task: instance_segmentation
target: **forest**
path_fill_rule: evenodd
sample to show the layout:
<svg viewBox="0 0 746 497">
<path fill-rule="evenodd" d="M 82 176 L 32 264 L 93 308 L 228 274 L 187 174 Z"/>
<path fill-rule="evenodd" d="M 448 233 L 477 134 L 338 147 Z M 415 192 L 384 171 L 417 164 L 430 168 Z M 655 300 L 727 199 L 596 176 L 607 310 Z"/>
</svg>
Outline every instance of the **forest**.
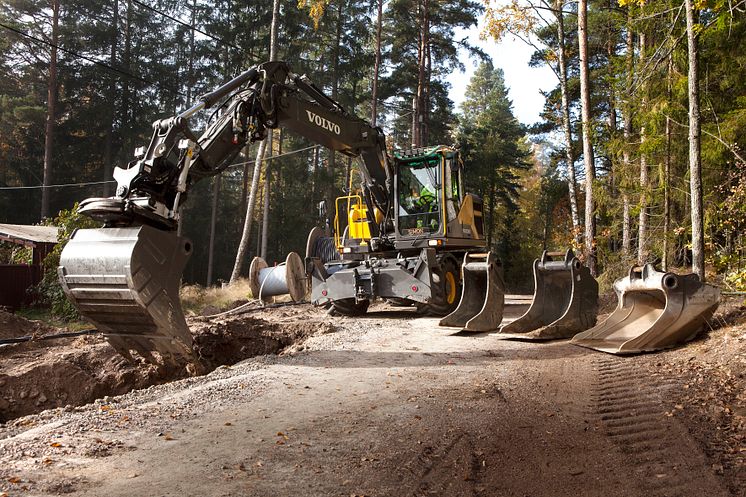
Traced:
<svg viewBox="0 0 746 497">
<path fill-rule="evenodd" d="M 113 195 L 112 170 L 131 161 L 134 149 L 148 142 L 153 121 L 188 108 L 198 97 L 258 62 L 284 59 L 349 111 L 384 128 L 391 151 L 430 144 L 457 144 L 464 160 L 468 189 L 484 199 L 487 243 L 503 260 L 506 282 L 513 291 L 531 291 L 530 262 L 545 249 L 574 248 L 607 285 L 637 263 L 654 262 L 668 269 L 692 270 L 738 292 L 746 288 L 746 0 L 623 1 L 607 0 L 287 0 L 283 1 L 227 0 L 1 0 L 0 13 L 0 223 L 68 222 L 74 204 L 88 197 Z M 193 187 L 183 213 L 182 233 L 194 240 L 195 252 L 184 275 L 186 281 L 209 285 L 231 277 L 242 232 L 248 227 L 247 261 L 259 253 L 269 261 L 282 261 L 290 250 L 302 253 L 309 229 L 321 223 L 316 205 L 354 189 L 355 163 L 284 130 L 274 133 L 270 144 L 249 146 L 225 173 Z M 499 60 L 492 60 L 463 33 L 479 29 L 487 43 L 514 36 L 534 48 L 531 65 L 550 67 L 557 86 L 544 94 L 545 104 L 539 123 L 519 123 L 514 114 Z M 478 63 L 459 109 L 449 97 L 450 77 L 474 62 Z M 7 259 L 21 256 L 6 247 L 0 254 Z"/>
</svg>

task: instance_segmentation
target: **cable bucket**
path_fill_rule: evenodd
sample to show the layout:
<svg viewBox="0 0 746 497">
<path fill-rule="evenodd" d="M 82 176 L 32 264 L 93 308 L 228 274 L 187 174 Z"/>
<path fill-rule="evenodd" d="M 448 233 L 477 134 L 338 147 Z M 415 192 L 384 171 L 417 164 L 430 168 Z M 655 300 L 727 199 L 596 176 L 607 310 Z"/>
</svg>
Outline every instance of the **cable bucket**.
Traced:
<svg viewBox="0 0 746 497">
<path fill-rule="evenodd" d="M 534 282 L 534 294 L 529 308 L 524 315 L 502 327 L 498 336 L 504 338 L 517 338 L 527 340 L 546 340 L 568 338 L 595 325 L 598 311 L 598 284 L 588 267 L 584 266 L 571 249 L 564 252 L 550 252 L 544 251 L 540 259 L 536 259 L 533 264 Z"/>
<path fill-rule="evenodd" d="M 179 287 L 183 270 L 192 250 L 190 241 L 171 232 L 147 226 L 138 227 L 87 229 L 76 231 L 62 252 L 58 272 L 61 284 L 67 296 L 83 316 L 89 319 L 119 353 L 129 360 L 134 360 L 130 351 L 135 351 L 148 362 L 181 367 L 196 361 L 192 348 L 192 337 L 184 317 L 179 298 Z"/>
<path fill-rule="evenodd" d="M 614 288 L 618 298 L 618 307 L 603 323 L 574 337 L 570 343 L 614 354 L 629 354 L 653 351 L 672 347 L 693 339 L 718 307 L 720 288 L 701 282 L 696 274 L 678 275 L 673 273 L 657 271 L 651 263 L 641 267 L 632 267 L 628 276 L 615 281 Z"/>
<path fill-rule="evenodd" d="M 498 257 L 491 252 L 486 253 L 474 254 L 465 253 L 462 266 L 462 273 L 463 289 L 461 299 L 457 308 L 439 322 L 439 326 L 460 327 L 465 331 L 482 332 L 497 330 L 502 320 L 505 296 L 505 288 L 500 272 L 500 263 Z"/>
</svg>

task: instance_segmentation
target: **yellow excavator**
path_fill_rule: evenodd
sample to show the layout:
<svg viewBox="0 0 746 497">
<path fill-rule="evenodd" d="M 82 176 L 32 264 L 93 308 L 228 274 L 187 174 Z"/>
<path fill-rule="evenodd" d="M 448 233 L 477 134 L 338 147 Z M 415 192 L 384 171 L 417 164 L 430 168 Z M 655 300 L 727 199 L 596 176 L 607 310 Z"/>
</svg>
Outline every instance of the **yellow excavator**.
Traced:
<svg viewBox="0 0 746 497">
<path fill-rule="evenodd" d="M 195 105 L 176 116 L 154 122 L 150 145 L 136 149 L 135 159 L 125 167 L 115 168 L 116 195 L 106 198 L 89 198 L 80 203 L 80 211 L 103 223 L 103 228 L 76 231 L 62 253 L 58 276 L 68 297 L 120 353 L 130 358 L 133 351 L 150 361 L 181 364 L 193 361 L 192 342 L 179 301 L 178 292 L 182 272 L 192 250 L 191 241 L 176 234 L 181 207 L 196 182 L 224 171 L 247 143 L 265 139 L 268 129 L 283 127 L 328 148 L 358 160 L 360 193 L 340 200 L 349 207 L 335 218 L 335 250 L 325 256 L 318 248 L 318 229 L 309 238 L 305 269 L 311 283 L 311 300 L 318 305 L 331 305 L 338 314 L 355 315 L 366 312 L 371 301 L 380 298 L 419 306 L 422 312 L 443 316 L 456 310 L 462 302 L 456 323 L 476 318 L 482 329 L 495 329 L 500 325 L 504 292 L 497 257 L 485 251 L 481 199 L 464 191 L 463 166 L 458 150 L 445 145 L 402 150 L 388 155 L 384 131 L 349 113 L 303 75 L 294 74 L 286 62 L 269 62 L 253 67 L 201 98 Z M 189 120 L 199 111 L 214 108 L 205 131 L 198 136 L 190 129 Z M 467 274 L 466 299 L 461 299 L 462 273 Z"/>
</svg>

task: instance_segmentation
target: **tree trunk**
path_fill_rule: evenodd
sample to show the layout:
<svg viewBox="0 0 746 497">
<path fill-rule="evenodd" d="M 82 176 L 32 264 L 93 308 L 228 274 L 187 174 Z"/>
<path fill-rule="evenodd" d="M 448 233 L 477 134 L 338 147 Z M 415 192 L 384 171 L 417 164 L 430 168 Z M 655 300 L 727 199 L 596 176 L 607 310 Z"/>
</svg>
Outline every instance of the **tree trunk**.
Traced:
<svg viewBox="0 0 746 497">
<path fill-rule="evenodd" d="M 108 197 L 110 194 L 110 186 L 108 182 L 112 178 L 113 168 L 113 148 L 115 117 L 115 112 L 116 78 L 113 73 L 109 73 L 108 118 L 108 125 L 105 142 L 104 161 L 104 165 L 102 173 L 102 197 Z M 118 35 L 118 0 L 114 0 L 112 10 L 112 23 L 110 47 L 110 65 L 116 68 L 116 54 Z"/>
<path fill-rule="evenodd" d="M 670 175 L 672 138 L 671 119 L 667 114 L 665 124 L 665 146 L 663 186 L 664 190 L 664 209 L 663 232 L 663 243 L 662 266 L 663 271 L 667 271 L 669 263 L 669 252 L 670 210 Z M 667 98 L 670 102 L 672 98 L 673 57 L 670 53 L 668 58 L 667 79 Z"/>
<path fill-rule="evenodd" d="M 639 174 L 640 186 L 640 190 L 638 230 L 638 264 L 642 265 L 647 262 L 649 248 L 648 245 L 648 214 L 649 192 L 650 188 L 647 158 L 644 148 L 647 140 L 646 129 L 643 124 L 640 128 L 640 169 Z M 640 67 L 644 67 L 646 54 L 646 34 L 642 32 L 639 35 L 639 61 Z M 643 96 L 641 105 L 644 112 L 647 110 L 647 84 L 644 83 L 642 89 Z"/>
<path fill-rule="evenodd" d="M 688 55 L 689 141 L 689 156 L 692 234 L 692 271 L 699 276 L 701 280 L 705 281 L 703 216 L 703 192 L 701 172 L 701 164 L 700 141 L 701 135 L 699 101 L 698 66 L 698 42 L 695 31 L 695 16 L 693 0 L 685 0 L 687 27 Z"/>
<path fill-rule="evenodd" d="M 218 175 L 213 178 L 212 198 L 210 232 L 208 255 L 208 263 L 206 285 L 208 287 L 212 284 L 213 278 L 214 254 L 214 248 L 216 229 L 218 201 L 220 195 L 221 179 L 219 175 Z"/>
<path fill-rule="evenodd" d="M 424 135 L 427 118 L 426 113 L 427 81 L 427 57 L 429 42 L 429 0 L 420 0 L 418 7 L 419 9 L 419 34 L 418 57 L 418 79 L 417 94 L 415 104 L 414 134 L 413 139 L 414 145 L 418 147 L 424 145 Z"/>
<path fill-rule="evenodd" d="M 568 177 L 568 186 L 570 206 L 573 229 L 573 236 L 576 244 L 579 246 L 581 242 L 581 230 L 578 205 L 577 192 L 577 183 L 574 162 L 570 114 L 569 101 L 567 93 L 567 68 L 565 48 L 564 16 L 562 11 L 564 4 L 563 0 L 556 0 L 555 4 L 557 23 L 558 47 L 558 63 L 562 108 L 562 121 L 565 140 L 565 159 L 567 163 Z"/>
<path fill-rule="evenodd" d="M 267 148 L 267 139 L 260 141 L 255 161 L 251 185 L 242 234 L 238 249 L 236 258 L 230 280 L 232 284 L 241 277 L 244 269 L 250 241 L 250 235 L 254 208 L 259 181 L 261 169 L 265 152 Z"/>
<path fill-rule="evenodd" d="M 46 116 L 43 173 L 41 212 L 41 218 L 47 218 L 50 214 L 50 185 L 52 181 L 54 136 L 56 125 L 56 110 L 58 91 L 57 47 L 59 43 L 59 19 L 60 5 L 59 0 L 52 0 L 52 20 L 51 45 L 49 68 L 49 73 L 47 89 L 47 112 Z"/>
<path fill-rule="evenodd" d="M 622 153 L 623 175 L 629 174 L 631 160 L 630 147 L 633 127 L 632 118 L 632 107 L 629 100 L 631 96 L 634 66 L 634 35 L 631 28 L 632 22 L 631 13 L 628 8 L 628 20 L 626 38 L 626 90 L 625 102 L 623 110 L 623 116 L 624 128 L 623 132 L 624 142 Z M 622 250 L 624 258 L 629 258 L 631 253 L 631 230 L 630 207 L 629 195 L 626 190 L 629 185 L 622 185 L 623 191 Z"/>
<path fill-rule="evenodd" d="M 583 148 L 585 172 L 585 244 L 587 265 L 593 275 L 597 275 L 595 239 L 596 226 L 595 215 L 595 204 L 593 194 L 593 185 L 595 177 L 594 156 L 591 133 L 591 113 L 587 29 L 587 0 L 579 0 L 578 13 L 578 32 L 580 67 L 580 88 Z"/>
<path fill-rule="evenodd" d="M 260 256 L 266 260 L 267 256 L 267 252 L 269 229 L 269 221 L 270 197 L 272 173 L 271 166 L 272 162 L 267 162 L 267 166 L 265 172 L 265 179 L 263 189 L 263 206 L 261 239 Z M 270 60 L 273 61 L 277 60 L 277 34 L 279 19 L 279 14 L 280 0 L 274 0 L 270 37 Z M 270 140 L 277 140 L 277 147 L 276 156 L 282 153 L 281 147 L 282 141 L 282 129 L 271 131 Z M 274 145 L 272 145 L 270 156 L 275 155 Z"/>
<path fill-rule="evenodd" d="M 272 134 L 270 132 L 267 138 L 260 142 L 255 161 L 249 197 L 247 204 L 242 235 L 230 280 L 232 284 L 242 275 L 249 246 L 252 220 L 254 208 L 263 161 L 269 140 L 271 145 Z M 276 55 L 276 42 L 277 24 L 279 15 L 279 0 L 274 0 L 273 5 L 273 16 L 271 29 L 270 52 L 270 59 L 273 60 Z"/>
<path fill-rule="evenodd" d="M 270 195 L 271 191 L 272 171 L 272 163 L 268 161 L 265 173 L 265 180 L 263 188 L 263 196 L 264 200 L 262 222 L 261 242 L 260 255 L 263 259 L 267 260 L 267 254 L 269 230 Z M 277 140 L 276 150 L 273 155 L 282 155 L 282 144 L 283 136 L 282 129 L 276 130 Z"/>
<path fill-rule="evenodd" d="M 372 126 L 376 126 L 377 120 L 378 79 L 379 80 L 381 57 L 381 47 L 382 25 L 383 4 L 383 0 L 378 0 L 377 5 L 376 43 L 376 49 L 372 87 L 371 104 L 371 122 Z"/>
</svg>

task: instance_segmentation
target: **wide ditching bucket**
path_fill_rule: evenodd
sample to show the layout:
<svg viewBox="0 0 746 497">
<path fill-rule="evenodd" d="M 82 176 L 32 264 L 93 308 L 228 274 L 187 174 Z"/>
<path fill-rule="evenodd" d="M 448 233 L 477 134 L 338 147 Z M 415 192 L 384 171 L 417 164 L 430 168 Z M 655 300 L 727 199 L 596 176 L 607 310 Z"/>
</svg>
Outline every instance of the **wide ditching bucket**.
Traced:
<svg viewBox="0 0 746 497">
<path fill-rule="evenodd" d="M 70 300 L 84 317 L 90 320 L 116 350 L 131 361 L 133 350 L 150 363 L 180 366 L 195 363 L 191 337 L 179 300 L 179 289 L 182 272 L 191 253 L 191 242 L 173 233 L 146 226 L 132 227 L 77 230 L 62 252 L 58 271 L 62 287 Z"/>
<path fill-rule="evenodd" d="M 524 315 L 501 328 L 499 337 L 532 340 L 546 340 L 568 338 L 595 325 L 598 309 L 598 284 L 591 274 L 589 269 L 581 263 L 571 249 L 564 252 L 550 252 L 544 251 L 540 259 L 536 259 L 533 264 L 534 285 L 534 294 L 529 308 Z"/>
<path fill-rule="evenodd" d="M 465 254 L 462 269 L 463 292 L 458 307 L 450 314 L 446 316 L 439 322 L 439 326 L 456 327 L 461 327 L 464 331 L 481 332 L 496 330 L 502 321 L 505 295 L 504 283 L 500 274 L 500 261 L 492 252 L 476 254 Z"/>
<path fill-rule="evenodd" d="M 630 269 L 629 275 L 616 281 L 614 287 L 618 300 L 618 307 L 603 323 L 574 337 L 570 343 L 614 354 L 629 354 L 653 351 L 672 347 L 692 339 L 701 330 L 718 306 L 720 293 L 719 288 L 701 282 L 696 274 L 679 275 L 668 272 L 658 272 L 651 264 Z"/>
</svg>

